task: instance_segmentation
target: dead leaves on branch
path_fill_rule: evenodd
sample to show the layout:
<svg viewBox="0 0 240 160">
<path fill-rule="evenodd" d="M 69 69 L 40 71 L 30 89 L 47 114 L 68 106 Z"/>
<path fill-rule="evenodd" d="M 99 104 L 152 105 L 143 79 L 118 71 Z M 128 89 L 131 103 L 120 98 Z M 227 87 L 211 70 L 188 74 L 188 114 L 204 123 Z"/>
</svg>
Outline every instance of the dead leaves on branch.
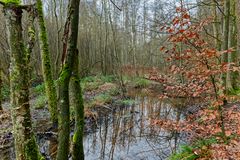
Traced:
<svg viewBox="0 0 240 160">
<path fill-rule="evenodd" d="M 193 150 L 195 154 L 201 155 L 199 159 L 227 159 L 231 158 L 235 160 L 235 159 L 239 159 L 240 155 L 240 138 L 239 140 L 240 132 L 240 104 L 237 105 L 233 105 L 229 107 L 225 107 L 223 114 L 224 118 L 225 132 L 228 139 L 228 143 L 224 142 L 221 136 L 221 125 L 220 116 L 218 112 L 212 108 L 210 109 L 206 109 L 199 111 L 196 115 L 192 115 L 188 117 L 186 121 L 177 121 L 165 119 L 152 121 L 152 125 L 156 125 L 166 130 L 171 132 L 175 132 L 188 133 L 189 136 L 191 134 L 190 141 L 203 138 L 207 139 L 215 136 L 219 143 L 209 145 L 211 146 L 205 146 L 205 148 L 201 148 L 197 150 Z M 206 149 L 210 153 L 206 154 L 202 154 L 200 153 L 205 152 Z"/>
<path fill-rule="evenodd" d="M 172 25 L 163 25 L 160 30 L 167 32 L 169 36 L 168 36 L 167 40 L 166 45 L 160 47 L 160 51 L 164 53 L 164 57 L 168 67 L 167 76 L 159 75 L 155 74 L 149 76 L 150 81 L 151 80 L 157 81 L 164 84 L 166 93 L 160 97 L 200 97 L 207 101 L 215 100 L 219 93 L 221 93 L 225 90 L 224 86 L 221 82 L 221 76 L 229 72 L 233 72 L 240 71 L 240 67 L 234 63 L 229 63 L 221 62 L 221 59 L 224 54 L 231 54 L 236 51 L 232 48 L 224 51 L 219 51 L 215 49 L 212 45 L 205 41 L 204 32 L 204 27 L 209 24 L 212 20 L 210 17 L 198 23 L 192 23 L 190 15 L 186 9 L 180 7 L 176 9 L 177 15 L 172 21 Z"/>
<path fill-rule="evenodd" d="M 200 98 L 205 102 L 212 106 L 210 109 L 205 109 L 201 110 L 196 114 L 190 117 L 185 121 L 176 121 L 163 119 L 154 121 L 152 125 L 158 125 L 167 130 L 178 132 L 185 132 L 190 133 L 192 141 L 201 138 L 207 139 L 215 136 L 219 143 L 209 145 L 194 151 L 194 154 L 201 155 L 199 159 L 240 159 L 240 138 L 240 104 L 231 106 L 229 107 L 223 106 L 224 100 L 229 99 L 225 93 L 225 87 L 221 81 L 224 75 L 228 72 L 233 72 L 240 71 L 239 65 L 232 63 L 226 63 L 221 60 L 224 55 L 231 54 L 235 52 L 233 48 L 223 51 L 219 51 L 206 41 L 203 32 L 205 26 L 211 22 L 211 18 L 206 19 L 199 23 L 193 23 L 189 14 L 186 9 L 180 7 L 176 9 L 178 15 L 172 20 L 172 24 L 168 26 L 162 26 L 160 30 L 164 30 L 168 33 L 167 44 L 159 49 L 164 55 L 165 60 L 168 64 L 169 71 L 167 76 L 157 76 L 157 74 L 150 76 L 152 80 L 162 82 L 165 88 L 165 93 L 159 97 L 161 98 L 174 97 L 184 97 L 189 98 L 196 97 Z M 207 154 L 201 154 L 206 151 L 210 152 Z"/>
</svg>

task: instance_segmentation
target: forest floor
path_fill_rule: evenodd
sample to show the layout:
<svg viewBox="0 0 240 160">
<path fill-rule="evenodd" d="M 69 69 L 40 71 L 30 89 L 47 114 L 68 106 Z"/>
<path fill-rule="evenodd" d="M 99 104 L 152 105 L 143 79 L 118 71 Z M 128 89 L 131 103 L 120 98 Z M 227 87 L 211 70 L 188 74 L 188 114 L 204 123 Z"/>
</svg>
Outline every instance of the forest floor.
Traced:
<svg viewBox="0 0 240 160">
<path fill-rule="evenodd" d="M 184 146 L 180 149 L 178 153 L 173 155 L 170 159 L 174 160 L 181 159 L 233 159 L 235 160 L 240 159 L 240 141 L 239 137 L 240 133 L 240 103 L 238 103 L 236 99 L 232 98 L 232 103 L 223 107 L 223 113 L 224 123 L 227 139 L 223 140 L 221 137 L 219 127 L 219 119 L 216 115 L 215 111 L 207 107 L 203 109 L 195 107 L 194 104 L 185 110 L 192 113 L 187 121 L 182 124 L 168 121 L 161 123 L 156 122 L 156 126 L 160 124 L 162 128 L 166 127 L 174 130 L 187 132 L 191 133 L 191 140 L 190 145 Z M 95 123 L 100 115 L 98 114 L 106 114 L 122 106 L 130 105 L 134 103 L 134 99 L 131 98 L 137 90 L 140 94 L 151 95 L 156 95 L 161 94 L 163 87 L 161 84 L 141 78 L 137 79 L 126 79 L 127 93 L 124 97 L 117 82 L 113 77 L 108 77 L 87 77 L 82 82 L 82 87 L 84 95 L 85 115 L 85 133 L 90 133 L 92 127 Z M 42 134 L 52 132 L 51 128 L 51 124 L 47 107 L 46 98 L 44 92 L 44 85 L 39 85 L 31 90 L 31 111 L 33 123 L 33 127 L 36 134 Z M 12 126 L 9 108 L 9 102 L 5 102 L 4 105 L 5 110 L 0 112 L 0 151 L 13 146 Z M 71 127 L 74 123 L 73 114 L 74 116 L 73 109 L 71 109 Z M 194 113 L 190 112 L 194 109 Z"/>
</svg>

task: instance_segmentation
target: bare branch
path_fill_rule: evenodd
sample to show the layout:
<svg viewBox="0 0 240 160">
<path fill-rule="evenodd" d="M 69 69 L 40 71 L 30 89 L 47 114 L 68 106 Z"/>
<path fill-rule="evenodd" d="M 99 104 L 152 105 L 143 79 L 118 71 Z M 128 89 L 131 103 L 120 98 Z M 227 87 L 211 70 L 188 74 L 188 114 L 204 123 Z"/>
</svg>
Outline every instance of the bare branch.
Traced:
<svg viewBox="0 0 240 160">
<path fill-rule="evenodd" d="M 113 5 L 120 11 L 122 11 L 122 9 L 115 4 L 112 0 L 110 0 Z"/>
</svg>

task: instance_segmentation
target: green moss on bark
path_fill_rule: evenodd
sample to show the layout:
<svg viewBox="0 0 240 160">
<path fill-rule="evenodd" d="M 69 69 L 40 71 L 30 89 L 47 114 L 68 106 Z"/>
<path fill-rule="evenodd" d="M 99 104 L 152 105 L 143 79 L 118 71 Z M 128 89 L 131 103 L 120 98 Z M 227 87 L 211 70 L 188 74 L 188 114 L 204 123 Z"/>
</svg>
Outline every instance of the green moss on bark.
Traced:
<svg viewBox="0 0 240 160">
<path fill-rule="evenodd" d="M 3 110 L 2 103 L 2 98 L 3 100 L 2 96 L 3 98 L 2 94 L 2 90 L 3 86 L 2 81 L 2 70 L 0 67 L 0 110 Z"/>
<path fill-rule="evenodd" d="M 39 154 L 39 150 L 37 146 L 35 137 L 33 134 L 30 139 L 25 143 L 25 149 L 24 149 L 26 160 L 43 160 L 46 159 Z"/>
<path fill-rule="evenodd" d="M 53 123 L 57 123 L 57 97 L 56 90 L 53 79 L 52 73 L 52 69 L 51 65 L 49 48 L 47 34 L 44 19 L 42 2 L 41 0 L 37 0 L 37 4 L 36 2 L 38 13 L 39 33 L 40 45 L 42 62 L 42 66 L 43 74 L 45 85 L 45 89 L 48 100 L 48 103 L 49 109 Z"/>
<path fill-rule="evenodd" d="M 69 143 L 70 125 L 70 120 L 69 101 L 69 81 L 71 73 L 68 67 L 64 66 L 60 79 L 59 85 L 58 89 L 59 87 L 59 116 L 58 123 L 59 121 L 58 130 L 58 145 L 57 160 L 64 160 L 68 159 L 69 149 Z"/>
<path fill-rule="evenodd" d="M 57 160 L 64 160 L 68 159 L 69 149 L 69 137 L 70 129 L 69 122 L 70 118 L 69 111 L 69 86 L 70 78 L 72 74 L 73 70 L 74 59 L 76 59 L 76 53 L 78 34 L 79 9 L 79 6 L 80 0 L 71 0 L 69 1 L 68 12 L 68 17 L 70 17 L 69 22 L 67 20 L 66 24 L 70 22 L 70 31 L 68 36 L 67 53 L 66 61 L 65 61 L 64 65 L 59 82 L 59 107 L 60 111 L 59 118 L 59 128 L 58 145 Z M 79 134 L 74 133 L 76 134 L 75 136 L 77 140 Z M 79 156 L 78 159 L 80 158 Z"/>
<path fill-rule="evenodd" d="M 77 51 L 76 50 L 75 56 L 73 69 L 73 73 L 71 79 L 71 83 L 70 87 L 72 94 L 72 104 L 74 108 L 75 120 L 75 126 L 73 139 L 72 158 L 74 160 L 84 160 L 84 154 L 83 139 L 84 121 L 84 106 L 82 94 L 82 90 L 80 84 L 80 79 L 78 75 L 79 72 L 78 67 L 79 66 L 78 63 L 79 63 Z"/>
<path fill-rule="evenodd" d="M 9 3 L 19 5 L 21 2 L 21 0 L 3 0 L 1 1 L 8 4 Z"/>
<path fill-rule="evenodd" d="M 28 61 L 26 57 L 28 56 L 23 44 L 22 25 L 22 10 L 14 6 L 8 6 L 4 8 L 7 21 L 7 27 L 9 31 L 9 40 L 11 55 L 10 75 L 10 79 L 11 101 L 10 101 L 12 109 L 11 113 L 13 126 L 13 130 L 15 145 L 16 160 L 37 160 L 42 159 L 38 150 L 38 147 L 36 143 L 32 129 L 29 100 L 29 66 Z M 30 153 L 30 147 L 32 150 Z"/>
</svg>

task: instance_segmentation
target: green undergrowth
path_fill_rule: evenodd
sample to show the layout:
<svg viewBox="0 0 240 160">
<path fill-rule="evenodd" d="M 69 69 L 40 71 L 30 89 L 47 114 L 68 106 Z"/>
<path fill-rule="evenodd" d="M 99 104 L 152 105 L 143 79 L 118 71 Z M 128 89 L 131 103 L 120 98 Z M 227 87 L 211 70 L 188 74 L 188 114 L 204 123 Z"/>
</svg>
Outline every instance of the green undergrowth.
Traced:
<svg viewBox="0 0 240 160">
<path fill-rule="evenodd" d="M 198 158 L 199 158 L 199 156 L 193 153 L 193 148 L 194 147 L 190 146 L 185 145 L 187 146 L 182 146 L 180 152 L 178 153 L 173 154 L 169 159 L 170 160 L 194 160 Z"/>
<path fill-rule="evenodd" d="M 83 91 L 90 91 L 97 90 L 99 87 L 105 83 L 117 83 L 117 78 L 115 76 L 111 75 L 104 76 L 102 75 L 98 75 L 94 76 L 90 76 L 86 77 L 81 80 L 81 84 Z M 152 82 L 144 78 L 140 77 L 135 77 L 123 76 L 123 82 L 126 86 L 126 84 L 132 86 L 136 88 L 148 88 L 151 83 Z"/>
<path fill-rule="evenodd" d="M 135 78 L 133 81 L 135 89 L 136 88 L 145 88 L 149 86 L 150 85 L 150 81 L 146 79 L 138 77 L 139 78 Z"/>
<path fill-rule="evenodd" d="M 100 106 L 106 104 L 108 104 L 112 102 L 112 96 L 107 93 L 103 93 L 103 94 L 98 95 L 95 97 L 94 98 L 93 102 L 93 106 Z"/>
<path fill-rule="evenodd" d="M 107 91 L 109 95 L 113 96 L 117 96 L 121 94 L 121 92 L 119 88 L 118 87 L 115 87 L 111 88 L 111 89 Z"/>
<path fill-rule="evenodd" d="M 33 92 L 38 95 L 45 94 L 45 84 L 43 83 L 41 84 L 40 84 L 35 87 L 34 86 Z"/>
<path fill-rule="evenodd" d="M 228 91 L 229 95 L 240 95 L 240 88 L 236 88 L 238 89 L 231 89 Z"/>
<path fill-rule="evenodd" d="M 98 95 L 97 95 L 92 99 L 88 101 L 85 102 L 84 105 L 85 103 L 85 108 L 90 108 L 98 106 L 98 107 L 101 106 L 109 104 L 113 102 L 113 96 L 112 96 L 108 93 L 102 93 Z"/>
<path fill-rule="evenodd" d="M 34 104 L 34 108 L 37 109 L 42 109 L 46 106 L 47 102 L 47 98 L 44 94 L 42 95 L 37 96 L 35 101 Z"/>
<path fill-rule="evenodd" d="M 195 142 L 191 145 L 184 145 L 180 147 L 180 151 L 171 155 L 169 158 L 169 160 L 195 160 L 199 158 L 203 158 L 207 157 L 211 154 L 208 148 L 213 144 L 217 144 L 218 143 L 218 139 L 217 141 L 216 137 L 212 137 L 210 138 L 204 139 L 200 139 Z"/>
<path fill-rule="evenodd" d="M 121 104 L 119 105 L 129 106 L 133 105 L 135 102 L 135 100 L 133 99 L 121 99 L 120 101 L 119 99 L 117 103 Z"/>
<path fill-rule="evenodd" d="M 46 106 L 47 102 L 47 98 L 45 92 L 45 84 L 43 83 L 41 84 L 40 84 L 36 86 L 32 89 L 33 94 L 35 98 L 34 104 L 33 104 L 35 109 L 42 109 Z"/>
<path fill-rule="evenodd" d="M 104 84 L 105 83 L 111 83 L 115 82 L 116 79 L 115 76 L 111 75 L 104 76 L 102 75 L 97 75 L 95 76 L 90 76 L 86 77 L 81 80 L 81 86 L 84 92 L 85 91 L 90 91 L 97 90 L 99 86 Z"/>
</svg>

